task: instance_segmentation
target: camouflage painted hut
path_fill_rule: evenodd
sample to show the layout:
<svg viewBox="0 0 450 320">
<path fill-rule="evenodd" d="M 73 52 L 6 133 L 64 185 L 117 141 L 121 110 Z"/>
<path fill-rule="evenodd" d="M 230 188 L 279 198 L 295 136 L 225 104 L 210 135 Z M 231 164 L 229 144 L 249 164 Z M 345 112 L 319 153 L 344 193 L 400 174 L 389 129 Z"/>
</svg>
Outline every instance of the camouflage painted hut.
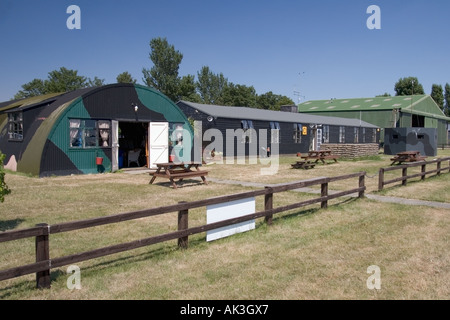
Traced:
<svg viewBox="0 0 450 320">
<path fill-rule="evenodd" d="M 154 167 L 155 163 L 168 161 L 170 138 L 174 131 L 186 130 L 192 134 L 192 129 L 186 117 L 174 103 L 161 93 L 151 88 L 132 84 L 114 84 L 100 87 L 83 89 L 61 94 L 54 94 L 0 103 L 0 151 L 7 155 L 4 163 L 5 167 L 12 170 L 40 176 L 82 174 L 116 171 L 121 168 L 136 167 Z M 185 154 L 191 156 L 191 147 L 189 143 L 185 143 L 185 148 L 189 148 Z"/>
</svg>

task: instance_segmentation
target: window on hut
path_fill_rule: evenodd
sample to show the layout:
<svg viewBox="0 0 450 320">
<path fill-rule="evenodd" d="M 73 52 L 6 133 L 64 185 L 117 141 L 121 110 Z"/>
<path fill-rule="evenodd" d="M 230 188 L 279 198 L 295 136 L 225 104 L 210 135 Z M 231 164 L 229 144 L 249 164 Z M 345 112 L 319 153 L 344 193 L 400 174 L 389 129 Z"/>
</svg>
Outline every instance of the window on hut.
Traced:
<svg viewBox="0 0 450 320">
<path fill-rule="evenodd" d="M 372 132 L 372 143 L 376 143 L 377 141 L 377 129 L 373 129 Z"/>
<path fill-rule="evenodd" d="M 356 128 L 355 126 L 354 131 L 354 143 L 359 143 L 359 128 Z"/>
<path fill-rule="evenodd" d="M 107 120 L 94 120 L 90 119 L 86 120 L 78 119 L 69 119 L 70 143 L 70 148 L 79 148 L 84 149 L 101 147 L 106 148 L 110 147 L 111 143 L 110 141 L 111 133 L 111 122 Z"/>
<path fill-rule="evenodd" d="M 279 135 L 280 131 L 280 127 L 279 122 L 270 122 L 271 136 L 271 143 L 280 143 L 280 137 Z"/>
<path fill-rule="evenodd" d="M 252 133 L 253 129 L 254 129 L 252 120 L 242 120 L 241 123 L 241 128 L 243 131 L 243 133 L 241 139 L 241 143 L 251 143 L 252 141 Z"/>
<path fill-rule="evenodd" d="M 344 126 L 340 126 L 339 133 L 339 143 L 345 143 L 345 128 Z"/>
<path fill-rule="evenodd" d="M 330 130 L 328 125 L 324 125 L 323 128 L 323 143 L 329 143 L 329 138 Z"/>
<path fill-rule="evenodd" d="M 23 141 L 23 113 L 21 112 L 14 112 L 16 113 L 12 113 L 8 114 L 8 134 L 9 140 L 19 141 Z"/>
<path fill-rule="evenodd" d="M 300 124 L 293 124 L 294 131 L 293 138 L 295 143 L 301 143 L 302 131 L 302 125 Z"/>
</svg>

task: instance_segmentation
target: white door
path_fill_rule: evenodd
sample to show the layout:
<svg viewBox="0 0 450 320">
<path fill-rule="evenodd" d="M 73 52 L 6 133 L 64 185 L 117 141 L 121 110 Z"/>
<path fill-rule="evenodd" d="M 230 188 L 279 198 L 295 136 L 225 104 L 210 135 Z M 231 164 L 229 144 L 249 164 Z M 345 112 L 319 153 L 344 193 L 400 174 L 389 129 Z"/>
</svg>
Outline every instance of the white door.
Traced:
<svg viewBox="0 0 450 320">
<path fill-rule="evenodd" d="M 320 151 L 322 140 L 322 129 L 317 129 L 316 138 L 316 150 L 319 151 Z"/>
<path fill-rule="evenodd" d="M 119 163 L 118 159 L 119 155 L 119 141 L 118 136 L 119 138 L 119 125 L 118 121 L 116 121 L 112 120 L 111 132 L 112 138 L 112 158 L 111 160 L 112 172 L 115 172 L 119 170 Z"/>
<path fill-rule="evenodd" d="M 164 163 L 168 162 L 169 158 L 169 124 L 164 122 L 150 122 L 149 125 L 149 168 L 155 169 L 157 163 Z"/>
</svg>

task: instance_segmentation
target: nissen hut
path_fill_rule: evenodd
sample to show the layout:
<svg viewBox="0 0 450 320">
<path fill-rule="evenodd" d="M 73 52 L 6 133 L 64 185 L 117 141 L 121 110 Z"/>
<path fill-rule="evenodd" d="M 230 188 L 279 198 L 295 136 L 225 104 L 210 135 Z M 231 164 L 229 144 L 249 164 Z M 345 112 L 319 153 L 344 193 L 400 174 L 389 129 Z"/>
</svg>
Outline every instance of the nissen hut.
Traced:
<svg viewBox="0 0 450 320">
<path fill-rule="evenodd" d="M 192 143 L 176 141 L 177 131 L 192 133 L 192 129 L 186 117 L 176 104 L 161 93 L 151 88 L 132 84 L 114 84 L 100 87 L 83 89 L 61 94 L 54 94 L 1 103 L 0 108 L 0 151 L 7 156 L 4 162 L 5 168 L 42 177 L 56 175 L 85 174 L 116 171 L 122 168 L 141 167 L 155 168 L 155 163 L 168 162 L 171 147 L 178 147 L 179 155 L 191 156 Z"/>
</svg>

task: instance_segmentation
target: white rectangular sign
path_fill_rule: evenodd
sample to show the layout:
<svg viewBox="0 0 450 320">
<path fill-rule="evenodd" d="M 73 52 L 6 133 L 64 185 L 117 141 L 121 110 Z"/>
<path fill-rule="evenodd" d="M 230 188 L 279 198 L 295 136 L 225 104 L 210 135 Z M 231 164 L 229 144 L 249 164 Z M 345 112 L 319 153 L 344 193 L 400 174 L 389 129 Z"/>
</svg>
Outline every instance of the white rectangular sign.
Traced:
<svg viewBox="0 0 450 320">
<path fill-rule="evenodd" d="M 207 224 L 218 222 L 255 213 L 255 197 L 245 199 L 207 206 Z M 255 229 L 255 219 L 208 231 L 207 232 L 207 241 L 212 241 L 238 233 L 244 232 Z"/>
</svg>

